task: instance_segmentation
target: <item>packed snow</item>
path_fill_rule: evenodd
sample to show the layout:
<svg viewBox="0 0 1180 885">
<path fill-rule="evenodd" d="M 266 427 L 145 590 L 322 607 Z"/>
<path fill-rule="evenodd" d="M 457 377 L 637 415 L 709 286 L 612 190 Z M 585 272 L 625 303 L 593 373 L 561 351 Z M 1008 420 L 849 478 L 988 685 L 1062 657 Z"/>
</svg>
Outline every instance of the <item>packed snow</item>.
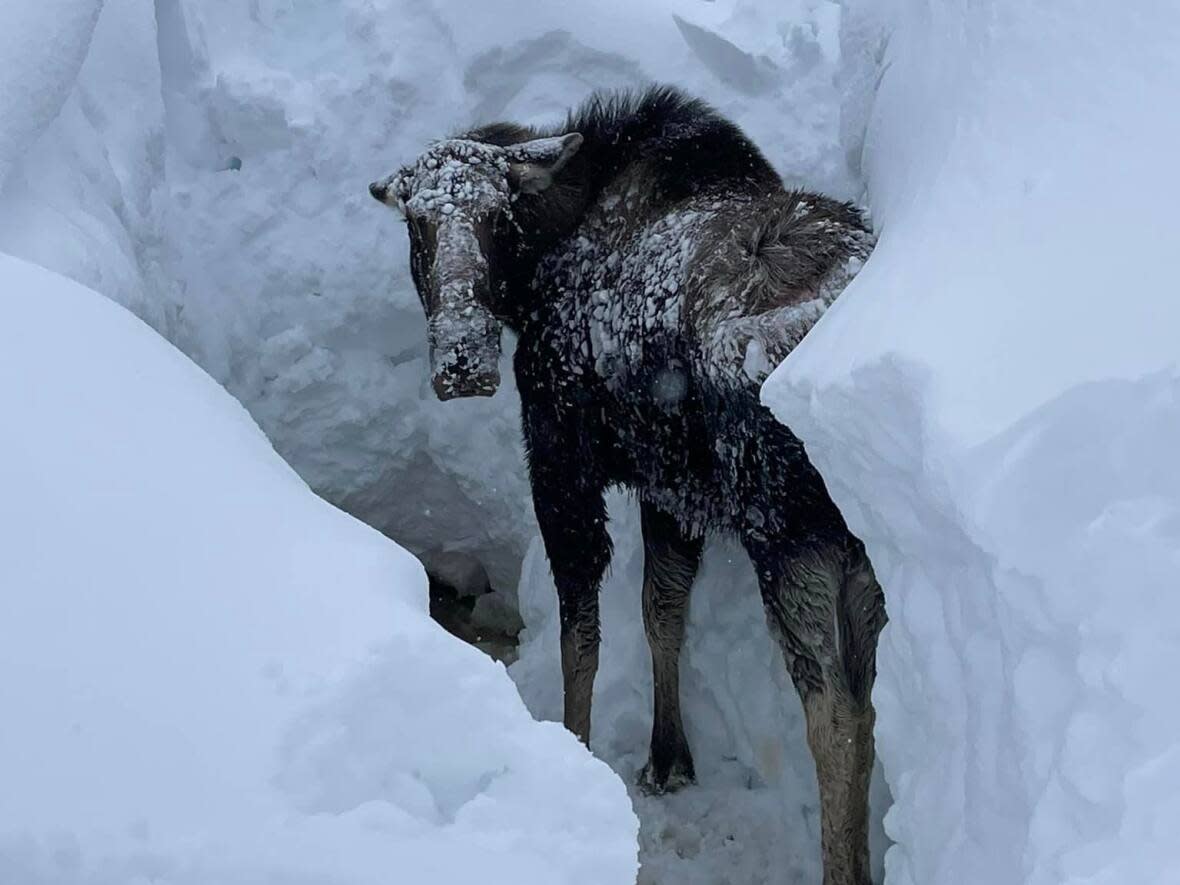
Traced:
<svg viewBox="0 0 1180 885">
<path fill-rule="evenodd" d="M 1166 679 L 1180 664 L 1176 579 L 1180 546 L 1178 312 L 1167 256 L 1174 254 L 1180 16 L 1171 2 L 832 0 L 585 0 L 579 3 L 255 0 L 28 0 L 0 3 L 0 249 L 68 276 L 132 310 L 228 388 L 312 489 L 418 554 L 435 573 L 486 576 L 506 604 L 518 590 L 527 628 L 513 676 L 532 713 L 554 719 L 561 713 L 554 595 L 529 508 L 507 341 L 495 397 L 438 403 L 430 388 L 426 325 L 410 279 L 404 230 L 367 195 L 367 183 L 419 155 L 430 141 L 496 118 L 547 125 L 591 91 L 667 80 L 704 97 L 745 128 L 790 183 L 869 204 L 881 241 L 857 280 L 765 389 L 766 402 L 803 437 L 853 529 L 866 541 L 890 603 L 878 688 L 879 814 L 888 807 L 889 883 L 1174 883 L 1169 837 L 1180 825 L 1180 724 Z M 572 850 L 589 882 L 628 881 L 634 825 L 619 786 L 552 726 L 531 726 L 503 674 L 426 623 L 422 575 L 396 548 L 312 499 L 241 412 L 174 352 L 91 295 L 4 258 L 4 377 L 16 377 L 4 425 L 6 503 L 0 577 L 4 703 L 46 731 L 0 729 L 0 882 L 196 881 L 374 881 L 388 861 L 475 864 L 493 882 L 509 856 L 525 872 Z M 811 883 L 819 878 L 815 784 L 796 700 L 765 627 L 746 557 L 720 540 L 709 551 L 693 599 L 683 670 L 685 715 L 701 785 L 669 797 L 631 796 L 640 817 L 641 883 Z M 629 782 L 646 754 L 651 705 L 648 654 L 639 616 L 638 520 L 622 497 L 612 502 L 615 563 L 603 590 L 603 663 L 596 689 L 593 750 Z M 17 568 L 44 593 L 11 595 L 8 569 Z M 102 437 L 104 408 L 136 432 Z M 121 472 L 102 473 L 78 451 L 105 452 Z M 760 377 L 768 357 L 746 352 L 743 367 Z M 393 757 L 388 734 L 406 734 L 408 756 Z M 74 723 L 97 723 L 85 755 Z M 132 650 L 156 651 L 146 674 Z M 125 681 L 126 700 L 96 689 Z M 43 629 L 14 627 L 13 610 Z"/>
<path fill-rule="evenodd" d="M 103 0 L 46 0 L 40 3 L 6 3 L 0 10 L 0 70 L 0 118 L 6 122 L 0 130 L 0 184 L 4 180 L 13 162 L 26 152 L 34 137 L 57 116 L 70 93 L 87 54 Z"/>
<path fill-rule="evenodd" d="M 866 0 L 848 5 L 844 30 L 852 84 L 844 119 L 861 155 L 881 242 L 857 280 L 764 388 L 764 400 L 801 435 L 853 529 L 865 541 L 887 595 L 891 622 L 882 636 L 877 691 L 879 755 L 896 801 L 885 824 L 894 844 L 886 864 L 889 885 L 943 882 L 1044 885 L 1180 882 L 1174 835 L 1180 827 L 1180 711 L 1172 700 L 1180 658 L 1180 467 L 1180 304 L 1168 256 L 1178 254 L 1180 186 L 1172 172 L 1180 146 L 1180 120 L 1171 112 L 1180 75 L 1180 12 L 1174 4 L 1027 3 L 1011 0 L 888 7 Z"/>
<path fill-rule="evenodd" d="M 500 665 L 448 635 L 427 618 L 422 566 L 392 542 L 315 497 L 275 452 L 245 411 L 203 372 L 126 311 L 81 285 L 4 255 L 0 259 L 0 373 L 9 381 L 0 447 L 5 503 L 0 511 L 2 618 L 0 622 L 0 784 L 0 881 L 8 885 L 155 882 L 389 883 L 399 882 L 631 883 L 636 871 L 636 822 L 619 779 L 558 725 L 533 721 Z"/>
</svg>

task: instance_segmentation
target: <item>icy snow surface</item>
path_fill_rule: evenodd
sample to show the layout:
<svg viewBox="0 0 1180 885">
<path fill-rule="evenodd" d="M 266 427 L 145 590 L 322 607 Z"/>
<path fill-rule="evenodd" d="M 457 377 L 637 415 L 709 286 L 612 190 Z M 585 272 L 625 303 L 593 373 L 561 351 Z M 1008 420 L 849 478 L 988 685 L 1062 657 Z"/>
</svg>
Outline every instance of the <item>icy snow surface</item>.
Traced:
<svg viewBox="0 0 1180 885">
<path fill-rule="evenodd" d="M 1177 291 L 1180 120 L 1174 112 L 1180 73 L 1180 9 L 1173 3 L 1021 2 L 880 3 L 858 0 L 846 12 L 844 50 L 850 66 L 845 126 L 851 144 L 860 142 L 880 243 L 856 281 L 764 389 L 764 398 L 803 439 L 854 531 L 864 539 L 886 592 L 891 620 L 881 639 L 877 747 L 896 801 L 885 822 L 894 844 L 886 862 L 889 885 L 1026 883 L 1030 885 L 1172 885 L 1180 880 L 1175 841 L 1180 828 L 1180 709 L 1175 702 L 1180 659 L 1180 306 Z"/>
<path fill-rule="evenodd" d="M 508 885 L 627 885 L 634 880 L 636 823 L 618 779 L 557 724 L 533 722 L 500 665 L 444 633 L 426 614 L 425 579 L 416 560 L 382 536 L 315 497 L 273 449 L 243 409 L 199 369 L 123 309 L 69 280 L 9 256 L 0 256 L 0 377 L 6 378 L 4 434 L 0 434 L 0 605 L 0 784 L 0 881 L 7 885 L 275 883 L 339 885 L 478 882 Z"/>
<path fill-rule="evenodd" d="M 33 138 L 57 115 L 69 94 L 87 53 L 103 0 L 42 0 L 38 2 L 7 2 L 0 6 L 0 119 L 5 123 L 0 129 L 0 180 L 2 184 L 13 162 L 25 152 Z"/>
</svg>

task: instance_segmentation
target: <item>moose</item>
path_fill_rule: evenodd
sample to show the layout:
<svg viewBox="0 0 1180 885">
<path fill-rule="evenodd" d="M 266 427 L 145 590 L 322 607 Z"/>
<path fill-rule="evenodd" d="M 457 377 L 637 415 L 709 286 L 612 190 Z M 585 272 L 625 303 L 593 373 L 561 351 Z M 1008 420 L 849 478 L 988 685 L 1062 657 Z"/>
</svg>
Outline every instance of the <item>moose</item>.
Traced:
<svg viewBox="0 0 1180 885">
<path fill-rule="evenodd" d="M 434 143 L 412 164 L 370 185 L 371 196 L 401 212 L 409 230 L 412 277 L 426 314 L 433 388 L 440 399 L 490 395 L 498 388 L 501 326 L 517 334 L 514 362 L 535 512 L 559 597 L 565 727 L 589 743 L 592 690 L 599 659 L 599 584 L 612 554 L 603 492 L 620 485 L 639 499 L 645 559 L 641 604 L 655 680 L 650 758 L 640 774 L 640 786 L 656 794 L 694 782 L 694 766 L 680 711 L 678 668 L 688 601 L 707 533 L 728 532 L 740 538 L 755 568 L 767 617 L 802 703 L 820 791 L 824 885 L 869 885 L 868 790 L 874 755 L 872 693 L 878 635 L 886 621 L 883 596 L 862 543 L 851 534 L 799 440 L 760 403 L 759 385 L 814 324 L 868 257 L 874 237 L 854 206 L 788 187 L 741 130 L 705 104 L 666 86 L 593 96 L 552 131 L 495 122 Z"/>
</svg>

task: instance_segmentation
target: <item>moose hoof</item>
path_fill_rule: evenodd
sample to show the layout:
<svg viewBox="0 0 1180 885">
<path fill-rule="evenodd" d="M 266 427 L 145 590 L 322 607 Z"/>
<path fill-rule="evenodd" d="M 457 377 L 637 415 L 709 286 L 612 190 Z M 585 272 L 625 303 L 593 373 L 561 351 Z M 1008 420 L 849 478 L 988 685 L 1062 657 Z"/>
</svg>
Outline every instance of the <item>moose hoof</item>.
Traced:
<svg viewBox="0 0 1180 885">
<path fill-rule="evenodd" d="M 637 785 L 642 792 L 648 795 L 659 795 L 674 792 L 684 787 L 695 783 L 695 774 L 691 757 L 685 757 L 673 760 L 670 764 L 656 765 L 651 760 L 640 770 L 637 780 Z"/>
</svg>

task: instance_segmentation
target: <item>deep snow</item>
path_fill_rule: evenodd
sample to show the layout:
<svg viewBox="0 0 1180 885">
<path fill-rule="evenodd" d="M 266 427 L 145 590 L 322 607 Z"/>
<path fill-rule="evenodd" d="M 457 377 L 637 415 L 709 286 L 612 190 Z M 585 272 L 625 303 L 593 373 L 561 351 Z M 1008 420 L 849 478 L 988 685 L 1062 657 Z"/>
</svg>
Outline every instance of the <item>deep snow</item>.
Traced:
<svg viewBox="0 0 1180 885">
<path fill-rule="evenodd" d="M 87 54 L 103 0 L 47 0 L 42 3 L 6 3 L 0 10 L 0 57 L 4 76 L 0 81 L 0 118 L 6 122 L 0 130 L 0 183 L 4 180 L 12 164 L 25 153 L 34 137 L 57 116 L 68 96 Z"/>
<path fill-rule="evenodd" d="M 882 637 L 877 691 L 879 753 L 896 802 L 887 818 L 889 885 L 943 882 L 1052 885 L 1180 882 L 1173 839 L 1180 826 L 1180 712 L 1172 701 L 1180 656 L 1180 467 L 1180 308 L 1170 256 L 1178 255 L 1180 185 L 1172 171 L 1180 148 L 1180 120 L 1171 112 L 1180 75 L 1180 10 L 1173 4 L 1022 3 L 850 3 L 844 30 L 852 83 L 844 122 L 859 144 L 881 239 L 860 277 L 764 388 L 764 399 L 800 434 L 854 530 L 864 539 L 886 591 L 891 621 Z"/>
<path fill-rule="evenodd" d="M 0 880 L 4 885 L 130 883 L 325 883 L 454 882 L 624 884 L 634 880 L 636 823 L 619 780 L 557 724 L 533 722 L 501 666 L 444 633 L 426 614 L 425 578 L 416 560 L 379 534 L 318 499 L 277 455 L 245 411 L 204 373 L 130 314 L 90 290 L 30 264 L 0 255 L 0 377 L 5 377 L 5 431 L 0 437 L 0 539 L 0 710 Z"/>
</svg>

